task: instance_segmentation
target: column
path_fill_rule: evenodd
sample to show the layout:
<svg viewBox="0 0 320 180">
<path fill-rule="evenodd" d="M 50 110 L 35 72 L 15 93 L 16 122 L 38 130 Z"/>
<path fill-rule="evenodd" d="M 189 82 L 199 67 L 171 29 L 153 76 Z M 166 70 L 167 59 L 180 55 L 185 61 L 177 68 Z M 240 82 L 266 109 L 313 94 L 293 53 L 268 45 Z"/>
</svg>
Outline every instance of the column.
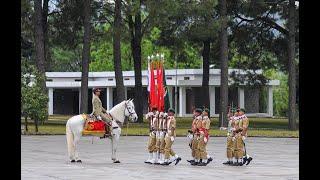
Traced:
<svg viewBox="0 0 320 180">
<path fill-rule="evenodd" d="M 53 88 L 49 88 L 48 91 L 49 102 L 48 103 L 48 113 L 49 115 L 53 115 Z"/>
<path fill-rule="evenodd" d="M 127 89 L 129 88 L 125 87 L 124 86 L 125 96 L 125 100 L 127 100 Z"/>
<path fill-rule="evenodd" d="M 215 113 L 215 87 L 213 86 L 209 86 L 210 103 L 210 116 L 213 116 Z"/>
<path fill-rule="evenodd" d="M 181 117 L 185 115 L 186 109 L 186 91 L 185 87 L 181 87 L 180 85 L 179 90 L 179 116 Z"/>
<path fill-rule="evenodd" d="M 79 88 L 79 113 L 83 113 L 81 111 L 81 88 Z"/>
<path fill-rule="evenodd" d="M 107 87 L 107 110 L 110 110 L 113 106 L 113 88 L 111 87 Z"/>
<path fill-rule="evenodd" d="M 240 107 L 241 108 L 245 108 L 244 99 L 245 99 L 244 96 L 244 88 L 238 87 L 238 103 Z"/>
<path fill-rule="evenodd" d="M 267 106 L 268 110 L 268 114 L 271 116 L 273 116 L 273 90 L 272 86 L 269 86 L 268 89 L 268 102 Z"/>
<path fill-rule="evenodd" d="M 173 98 L 172 93 L 172 87 L 171 86 L 167 86 L 167 90 L 169 94 L 169 97 L 170 107 L 174 107 L 172 105 L 172 96 Z"/>
</svg>

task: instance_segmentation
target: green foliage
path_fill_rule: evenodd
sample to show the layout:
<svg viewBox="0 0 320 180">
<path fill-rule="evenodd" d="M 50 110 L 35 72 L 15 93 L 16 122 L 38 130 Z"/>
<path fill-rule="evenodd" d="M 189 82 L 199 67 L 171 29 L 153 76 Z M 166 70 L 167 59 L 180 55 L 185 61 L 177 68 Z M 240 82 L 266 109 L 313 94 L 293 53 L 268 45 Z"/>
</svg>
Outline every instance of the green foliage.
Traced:
<svg viewBox="0 0 320 180">
<path fill-rule="evenodd" d="M 278 86 L 274 87 L 273 92 L 273 102 L 274 106 L 273 107 L 274 115 L 277 116 L 287 116 L 288 110 L 289 87 L 288 86 L 288 75 L 285 74 L 281 72 L 278 72 L 274 70 L 270 70 L 264 72 L 266 76 L 270 77 L 270 78 L 279 80 L 280 82 L 280 86 Z"/>
<path fill-rule="evenodd" d="M 47 119 L 48 115 L 47 109 L 48 101 L 48 97 L 46 93 L 42 90 L 41 83 L 42 82 L 44 77 L 40 75 L 40 74 L 33 65 L 29 65 L 25 60 L 23 62 L 22 60 L 21 75 L 21 112 L 23 116 L 28 117 L 35 121 L 36 123 L 38 122 L 42 122 Z"/>
</svg>

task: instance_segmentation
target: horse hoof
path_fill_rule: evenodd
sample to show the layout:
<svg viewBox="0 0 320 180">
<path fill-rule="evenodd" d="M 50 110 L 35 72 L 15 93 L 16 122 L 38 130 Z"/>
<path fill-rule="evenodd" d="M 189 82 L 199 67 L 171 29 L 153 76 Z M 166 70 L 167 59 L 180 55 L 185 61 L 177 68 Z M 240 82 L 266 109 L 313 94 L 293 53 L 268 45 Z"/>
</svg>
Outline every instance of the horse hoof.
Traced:
<svg viewBox="0 0 320 180">
<path fill-rule="evenodd" d="M 74 160 L 69 161 L 72 163 L 77 162 Z"/>
<path fill-rule="evenodd" d="M 115 163 L 120 163 L 120 161 L 118 160 L 116 161 L 113 162 Z"/>
<path fill-rule="evenodd" d="M 78 160 L 75 162 L 82 163 L 82 161 L 80 160 Z"/>
</svg>

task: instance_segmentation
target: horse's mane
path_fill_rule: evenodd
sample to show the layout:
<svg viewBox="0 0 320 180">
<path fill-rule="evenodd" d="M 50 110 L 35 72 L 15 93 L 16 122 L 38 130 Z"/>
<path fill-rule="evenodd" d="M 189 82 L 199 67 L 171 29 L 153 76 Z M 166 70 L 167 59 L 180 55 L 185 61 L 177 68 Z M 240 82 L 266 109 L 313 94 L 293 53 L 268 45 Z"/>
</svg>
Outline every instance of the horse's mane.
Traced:
<svg viewBox="0 0 320 180">
<path fill-rule="evenodd" d="M 123 101 L 112 108 L 109 112 L 112 116 L 114 118 L 119 121 L 123 123 L 125 118 L 124 112 L 125 108 L 124 110 L 125 107 L 124 104 L 126 102 L 125 100 Z"/>
</svg>

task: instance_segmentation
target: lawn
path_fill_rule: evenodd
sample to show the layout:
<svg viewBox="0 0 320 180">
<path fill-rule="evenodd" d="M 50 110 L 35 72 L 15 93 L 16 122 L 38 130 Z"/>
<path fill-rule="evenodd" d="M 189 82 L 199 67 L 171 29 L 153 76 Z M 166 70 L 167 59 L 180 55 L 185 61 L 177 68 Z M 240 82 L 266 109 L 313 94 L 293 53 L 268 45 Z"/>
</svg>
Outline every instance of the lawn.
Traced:
<svg viewBox="0 0 320 180">
<path fill-rule="evenodd" d="M 248 135 L 252 137 L 299 137 L 299 131 L 289 131 L 287 128 L 288 124 L 288 120 L 284 118 L 250 118 L 249 131 Z M 60 116 L 54 115 L 56 116 L 50 116 L 49 120 L 42 125 L 39 126 L 39 134 L 65 134 L 65 126 L 66 120 L 71 116 Z M 149 131 L 148 130 L 148 124 L 146 120 L 142 123 L 129 123 L 128 130 L 126 124 L 122 128 L 122 135 L 148 135 Z M 185 136 L 187 132 L 191 125 L 192 119 L 190 118 L 177 118 L 177 136 Z M 211 128 L 210 133 L 211 136 L 226 136 L 226 131 L 219 130 L 218 125 L 218 118 L 212 118 Z M 34 134 L 34 126 L 32 122 L 28 125 L 29 131 L 27 134 Z M 22 124 L 24 124 L 24 120 L 21 120 Z"/>
</svg>

